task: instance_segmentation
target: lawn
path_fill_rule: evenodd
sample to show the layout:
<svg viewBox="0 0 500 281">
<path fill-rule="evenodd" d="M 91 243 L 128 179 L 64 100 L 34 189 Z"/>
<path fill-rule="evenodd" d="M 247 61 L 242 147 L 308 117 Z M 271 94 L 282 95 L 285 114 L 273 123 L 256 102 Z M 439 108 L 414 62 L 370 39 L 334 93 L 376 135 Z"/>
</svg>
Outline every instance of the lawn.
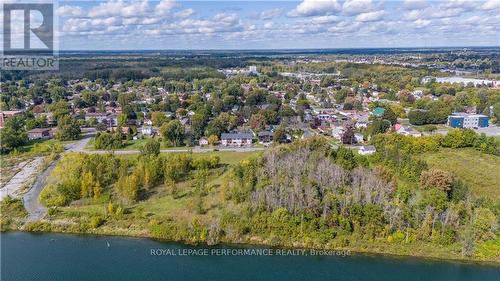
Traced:
<svg viewBox="0 0 500 281">
<path fill-rule="evenodd" d="M 469 185 L 474 195 L 482 197 L 488 197 L 493 199 L 497 202 L 500 202 L 500 157 L 482 153 L 471 148 L 469 149 L 442 149 L 438 152 L 425 153 L 422 157 L 430 166 L 451 172 Z"/>
</svg>

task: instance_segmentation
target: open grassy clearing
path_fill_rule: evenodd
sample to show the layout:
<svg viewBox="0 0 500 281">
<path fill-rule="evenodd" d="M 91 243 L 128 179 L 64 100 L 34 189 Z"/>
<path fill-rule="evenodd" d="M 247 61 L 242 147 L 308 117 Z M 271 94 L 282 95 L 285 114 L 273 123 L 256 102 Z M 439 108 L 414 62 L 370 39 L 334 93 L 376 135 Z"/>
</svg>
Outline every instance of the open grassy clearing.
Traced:
<svg viewBox="0 0 500 281">
<path fill-rule="evenodd" d="M 497 202 L 500 202 L 500 157 L 482 153 L 470 147 L 465 149 L 441 149 L 437 152 L 425 153 L 422 157 L 430 166 L 451 172 L 469 185 L 473 194 L 480 197 L 485 197 L 493 199 Z"/>
</svg>

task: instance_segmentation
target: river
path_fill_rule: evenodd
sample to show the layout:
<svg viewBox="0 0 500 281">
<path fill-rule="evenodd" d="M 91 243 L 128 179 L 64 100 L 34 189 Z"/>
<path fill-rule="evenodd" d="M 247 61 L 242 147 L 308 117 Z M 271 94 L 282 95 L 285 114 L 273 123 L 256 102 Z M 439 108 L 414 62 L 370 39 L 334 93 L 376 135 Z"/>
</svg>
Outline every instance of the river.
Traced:
<svg viewBox="0 0 500 281">
<path fill-rule="evenodd" d="M 371 256 L 367 255 L 336 255 L 349 253 L 338 252 L 331 256 L 311 256 L 309 250 L 297 251 L 281 251 L 260 247 L 218 246 L 213 247 L 201 246 L 187 246 L 182 244 L 145 239 L 99 236 L 59 234 L 37 234 L 21 232 L 1 233 L 1 280 L 12 281 L 35 280 L 39 281 L 118 280 L 252 280 L 342 280 L 346 281 L 367 280 L 406 280 L 476 280 L 481 281 L 500 280 L 500 266 L 457 262 L 440 261 L 406 257 Z"/>
</svg>

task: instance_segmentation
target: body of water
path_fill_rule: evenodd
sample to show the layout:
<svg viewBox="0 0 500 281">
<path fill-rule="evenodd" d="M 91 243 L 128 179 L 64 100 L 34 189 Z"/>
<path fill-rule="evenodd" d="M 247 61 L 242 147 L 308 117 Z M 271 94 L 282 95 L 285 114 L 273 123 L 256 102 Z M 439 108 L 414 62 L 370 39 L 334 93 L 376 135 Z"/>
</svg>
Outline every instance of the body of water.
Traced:
<svg viewBox="0 0 500 281">
<path fill-rule="evenodd" d="M 439 261 L 415 258 L 359 255 L 341 255 L 346 252 L 329 253 L 325 256 L 312 255 L 309 250 L 286 251 L 261 247 L 217 246 L 213 247 L 201 246 L 194 247 L 181 244 L 144 239 L 98 236 L 55 234 L 37 234 L 18 232 L 1 233 L 1 280 L 12 281 L 35 280 L 39 281 L 78 280 L 217 280 L 341 280 L 345 281 L 366 280 L 403 280 L 407 281 L 414 280 L 476 280 L 481 281 L 500 280 L 500 266 L 468 263 Z"/>
</svg>

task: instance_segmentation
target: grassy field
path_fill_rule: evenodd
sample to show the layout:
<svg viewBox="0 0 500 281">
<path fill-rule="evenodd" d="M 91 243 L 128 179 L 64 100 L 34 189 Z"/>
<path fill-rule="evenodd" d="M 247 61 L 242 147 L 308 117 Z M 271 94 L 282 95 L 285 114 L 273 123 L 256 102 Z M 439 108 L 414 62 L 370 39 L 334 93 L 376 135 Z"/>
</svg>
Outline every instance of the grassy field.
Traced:
<svg viewBox="0 0 500 281">
<path fill-rule="evenodd" d="M 482 197 L 488 197 L 493 199 L 497 202 L 500 202 L 500 157 L 482 153 L 471 148 L 469 149 L 442 149 L 438 152 L 427 153 L 421 156 L 430 166 L 451 172 L 467 183 L 470 187 L 474 195 Z"/>
</svg>

